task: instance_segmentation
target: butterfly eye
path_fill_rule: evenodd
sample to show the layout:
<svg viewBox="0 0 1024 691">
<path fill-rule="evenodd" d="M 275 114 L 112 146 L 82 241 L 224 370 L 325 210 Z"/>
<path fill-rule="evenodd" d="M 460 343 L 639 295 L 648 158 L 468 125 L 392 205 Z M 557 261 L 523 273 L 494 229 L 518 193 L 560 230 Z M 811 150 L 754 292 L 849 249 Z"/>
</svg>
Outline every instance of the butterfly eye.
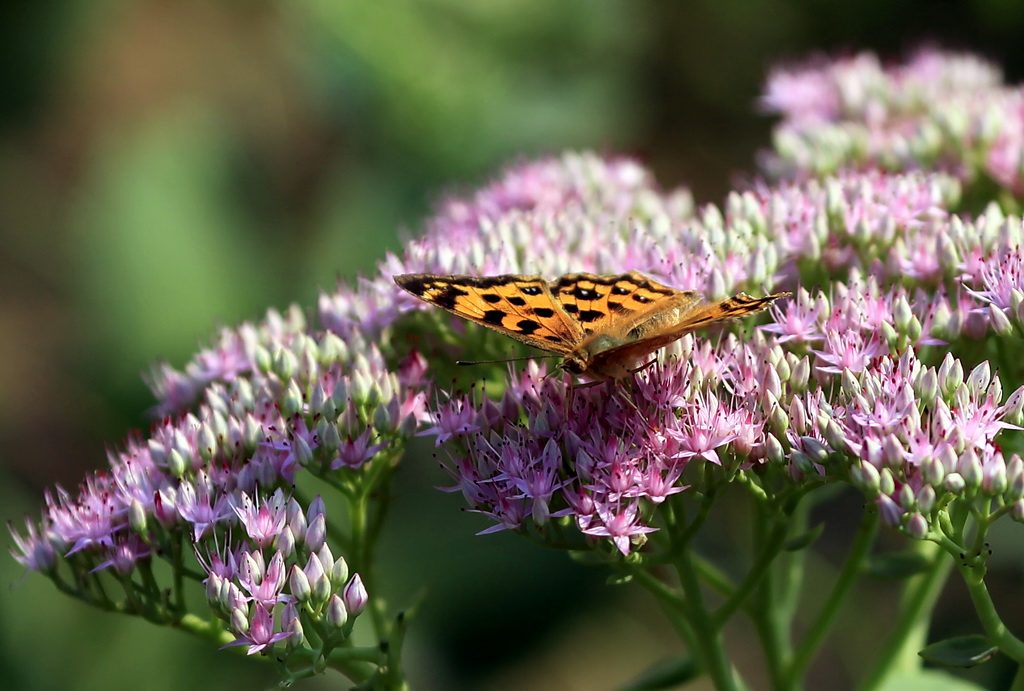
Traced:
<svg viewBox="0 0 1024 691">
<path fill-rule="evenodd" d="M 586 371 L 586 364 L 580 360 L 575 358 L 567 358 L 561 362 L 559 366 L 562 370 L 574 375 L 579 375 Z"/>
</svg>

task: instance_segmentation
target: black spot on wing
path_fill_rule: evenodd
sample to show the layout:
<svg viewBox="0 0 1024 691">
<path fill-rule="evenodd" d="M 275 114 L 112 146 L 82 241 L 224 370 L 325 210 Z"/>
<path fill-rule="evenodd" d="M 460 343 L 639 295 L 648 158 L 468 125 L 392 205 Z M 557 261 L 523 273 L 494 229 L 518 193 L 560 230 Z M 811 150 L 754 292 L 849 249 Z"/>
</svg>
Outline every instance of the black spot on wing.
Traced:
<svg viewBox="0 0 1024 691">
<path fill-rule="evenodd" d="M 431 301 L 441 307 L 448 309 L 454 309 L 458 298 L 469 295 L 468 292 L 452 284 L 443 284 L 443 287 L 439 288 L 433 287 L 427 290 L 436 290 L 435 294 L 431 296 Z"/>
<path fill-rule="evenodd" d="M 541 324 L 533 320 L 528 319 L 524 319 L 517 322 L 516 329 L 526 335 L 532 335 L 537 329 L 541 328 Z"/>
<path fill-rule="evenodd" d="M 564 310 L 571 315 L 576 315 L 579 311 L 579 307 L 575 304 L 570 303 L 563 306 Z"/>
<path fill-rule="evenodd" d="M 484 312 L 481 319 L 484 323 L 497 326 L 501 326 L 507 313 L 500 310 L 489 310 Z"/>
<path fill-rule="evenodd" d="M 548 319 L 553 317 L 555 313 L 553 309 L 544 307 L 538 307 L 533 310 L 534 314 L 539 317 L 543 319 Z"/>
<path fill-rule="evenodd" d="M 578 286 L 568 293 L 579 300 L 586 300 L 590 301 L 598 299 L 600 297 L 600 293 L 593 289 Z"/>
<path fill-rule="evenodd" d="M 519 296 L 512 296 L 507 298 L 508 302 L 513 305 L 517 307 L 521 307 L 527 304 L 525 299 Z"/>
<path fill-rule="evenodd" d="M 596 310 L 582 310 L 577 316 L 578 321 L 582 323 L 587 323 L 598 320 L 604 316 L 604 313 Z"/>
<path fill-rule="evenodd" d="M 492 293 L 481 293 L 481 296 L 484 301 L 493 304 L 500 302 L 502 299 L 500 295 Z"/>
</svg>

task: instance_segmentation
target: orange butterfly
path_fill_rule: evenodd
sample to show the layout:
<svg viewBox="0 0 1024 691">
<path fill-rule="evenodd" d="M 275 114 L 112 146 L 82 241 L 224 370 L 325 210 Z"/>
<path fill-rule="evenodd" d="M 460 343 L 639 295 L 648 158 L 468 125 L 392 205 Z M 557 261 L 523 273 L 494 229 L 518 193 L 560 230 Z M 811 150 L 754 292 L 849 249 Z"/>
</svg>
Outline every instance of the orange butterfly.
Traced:
<svg viewBox="0 0 1024 691">
<path fill-rule="evenodd" d="M 785 291 L 757 299 L 742 293 L 719 302 L 706 302 L 698 291 L 682 291 L 660 284 L 635 271 L 620 275 L 602 276 L 584 273 L 567 274 L 550 283 L 539 276 L 507 275 L 480 277 L 450 275 L 410 274 L 394 276 L 397 285 L 420 299 L 527 344 L 564 356 L 560 369 L 597 381 L 621 379 L 643 368 L 641 360 L 689 332 L 713 324 L 725 322 L 763 310 L 775 300 L 792 295 Z"/>
</svg>

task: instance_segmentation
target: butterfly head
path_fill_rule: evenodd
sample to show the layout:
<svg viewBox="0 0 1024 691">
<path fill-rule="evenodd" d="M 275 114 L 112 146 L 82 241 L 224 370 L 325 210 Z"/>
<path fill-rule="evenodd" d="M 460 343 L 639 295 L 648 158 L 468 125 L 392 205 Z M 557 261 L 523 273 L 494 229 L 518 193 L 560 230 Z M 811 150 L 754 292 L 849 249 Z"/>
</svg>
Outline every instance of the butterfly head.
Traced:
<svg viewBox="0 0 1024 691">
<path fill-rule="evenodd" d="M 588 370 L 587 362 L 576 353 L 567 354 L 557 368 L 570 374 L 578 376 L 583 374 Z"/>
</svg>

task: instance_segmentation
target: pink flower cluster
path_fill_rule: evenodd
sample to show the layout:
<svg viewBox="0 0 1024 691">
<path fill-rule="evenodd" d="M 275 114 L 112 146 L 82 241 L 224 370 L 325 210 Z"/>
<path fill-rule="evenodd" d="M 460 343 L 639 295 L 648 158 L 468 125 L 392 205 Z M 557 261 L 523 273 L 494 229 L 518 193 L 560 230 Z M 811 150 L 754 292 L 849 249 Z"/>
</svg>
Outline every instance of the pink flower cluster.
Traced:
<svg viewBox="0 0 1024 691">
<path fill-rule="evenodd" d="M 764 168 L 773 176 L 802 179 L 835 173 L 843 169 L 903 171 L 916 170 L 947 171 L 971 185 L 987 178 L 1017 196 L 1024 194 L 1024 93 L 1019 86 L 1005 86 L 999 68 L 973 55 L 924 48 L 901 64 L 883 65 L 875 54 L 863 53 L 837 60 L 819 58 L 802 65 L 777 68 L 770 74 L 761 103 L 766 110 L 783 116 L 774 134 L 774 150 L 764 156 Z"/>
</svg>

